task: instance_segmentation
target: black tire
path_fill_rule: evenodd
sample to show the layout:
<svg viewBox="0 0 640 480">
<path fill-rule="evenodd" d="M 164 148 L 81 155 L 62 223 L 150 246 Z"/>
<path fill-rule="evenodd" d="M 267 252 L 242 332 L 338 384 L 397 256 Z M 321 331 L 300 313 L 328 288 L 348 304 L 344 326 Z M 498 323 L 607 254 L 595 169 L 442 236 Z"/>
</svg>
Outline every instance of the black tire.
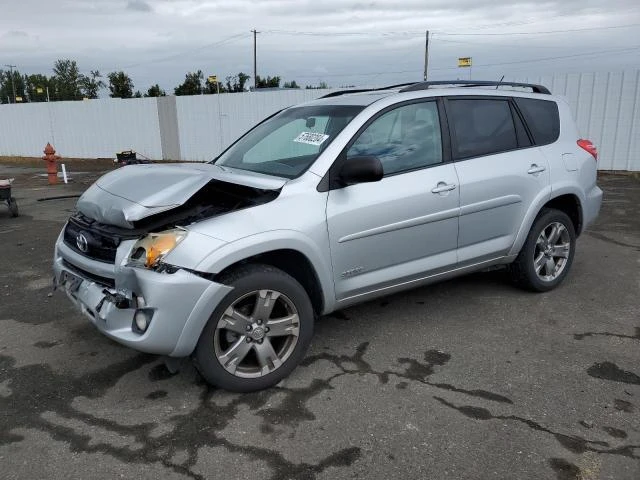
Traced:
<svg viewBox="0 0 640 480">
<path fill-rule="evenodd" d="M 566 277 L 572 264 L 576 248 L 576 237 L 574 225 L 569 216 L 560 210 L 545 208 L 538 215 L 531 228 L 524 245 L 516 259 L 510 266 L 510 274 L 513 281 L 518 287 L 537 292 L 544 292 L 556 288 Z M 562 224 L 566 228 L 569 239 L 569 250 L 565 265 L 560 273 L 551 280 L 543 280 L 536 272 L 535 267 L 536 243 L 542 232 L 546 227 L 555 222 Z"/>
<path fill-rule="evenodd" d="M 217 281 L 234 288 L 215 309 L 202 332 L 193 355 L 194 365 L 207 382 L 213 385 L 232 392 L 250 392 L 264 389 L 275 385 L 290 374 L 304 357 L 313 335 L 314 313 L 310 299 L 304 288 L 290 275 L 272 266 L 260 264 L 249 264 L 236 268 Z M 297 342 L 293 350 L 280 366 L 273 371 L 257 378 L 243 378 L 235 375 L 226 370 L 217 357 L 214 345 L 214 337 L 218 323 L 227 308 L 247 294 L 260 290 L 274 290 L 286 296 L 296 308 L 299 320 L 299 332 Z"/>
<path fill-rule="evenodd" d="M 15 199 L 16 198 L 11 197 L 8 202 L 9 209 L 12 217 L 18 217 L 19 215 L 19 211 L 17 203 Z"/>
</svg>

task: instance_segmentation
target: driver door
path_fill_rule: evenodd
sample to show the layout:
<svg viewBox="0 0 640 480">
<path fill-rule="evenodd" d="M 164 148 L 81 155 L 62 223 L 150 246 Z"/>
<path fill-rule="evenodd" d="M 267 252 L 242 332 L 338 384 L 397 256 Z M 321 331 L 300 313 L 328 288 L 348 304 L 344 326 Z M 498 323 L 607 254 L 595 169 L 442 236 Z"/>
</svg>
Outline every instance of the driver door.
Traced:
<svg viewBox="0 0 640 480">
<path fill-rule="evenodd" d="M 411 283 L 456 264 L 459 204 L 458 178 L 453 164 L 444 162 L 441 131 L 437 101 L 431 100 L 403 104 L 383 111 L 355 136 L 346 151 L 346 161 L 355 156 L 370 155 L 378 157 L 383 165 L 384 177 L 380 182 L 357 184 L 331 190 L 327 202 L 327 220 L 336 295 L 339 302 L 360 297 L 372 291 L 385 290 L 406 282 Z"/>
</svg>

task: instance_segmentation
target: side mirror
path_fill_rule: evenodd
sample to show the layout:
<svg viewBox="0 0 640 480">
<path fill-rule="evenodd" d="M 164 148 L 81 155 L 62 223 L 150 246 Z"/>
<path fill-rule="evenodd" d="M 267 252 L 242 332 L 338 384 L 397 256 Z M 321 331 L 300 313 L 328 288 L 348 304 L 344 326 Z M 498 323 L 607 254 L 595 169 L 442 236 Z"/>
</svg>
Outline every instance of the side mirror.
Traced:
<svg viewBox="0 0 640 480">
<path fill-rule="evenodd" d="M 383 177 L 383 167 L 379 159 L 374 156 L 358 156 L 349 158 L 343 164 L 338 174 L 339 182 L 345 185 L 380 181 Z"/>
</svg>

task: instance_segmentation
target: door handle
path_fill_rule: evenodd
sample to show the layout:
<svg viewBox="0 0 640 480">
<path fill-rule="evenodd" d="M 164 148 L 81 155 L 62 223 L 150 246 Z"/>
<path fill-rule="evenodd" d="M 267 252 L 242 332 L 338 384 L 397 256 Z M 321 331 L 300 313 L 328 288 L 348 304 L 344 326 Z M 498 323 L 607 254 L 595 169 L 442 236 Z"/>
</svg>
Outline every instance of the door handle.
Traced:
<svg viewBox="0 0 640 480">
<path fill-rule="evenodd" d="M 538 166 L 537 164 L 532 164 L 530 168 L 527 172 L 529 174 L 535 174 L 543 172 L 546 170 L 546 167 L 542 166 Z"/>
<path fill-rule="evenodd" d="M 434 187 L 431 191 L 432 193 L 437 194 L 446 192 L 454 190 L 457 186 L 456 184 L 448 184 L 444 182 L 439 182 L 436 187 Z"/>
</svg>

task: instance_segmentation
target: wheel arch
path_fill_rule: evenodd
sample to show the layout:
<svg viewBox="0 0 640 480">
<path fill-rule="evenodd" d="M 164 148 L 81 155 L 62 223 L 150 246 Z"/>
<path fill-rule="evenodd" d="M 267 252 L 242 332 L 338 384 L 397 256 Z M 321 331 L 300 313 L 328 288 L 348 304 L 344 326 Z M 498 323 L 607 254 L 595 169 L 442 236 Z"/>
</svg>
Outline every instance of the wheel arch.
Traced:
<svg viewBox="0 0 640 480">
<path fill-rule="evenodd" d="M 238 261 L 226 267 L 213 277 L 215 282 L 232 270 L 242 265 L 251 264 L 264 264 L 272 266 L 283 271 L 292 277 L 301 284 L 309 296 L 315 314 L 319 315 L 323 312 L 324 306 L 324 299 L 321 285 L 314 267 L 310 261 L 305 255 L 298 251 L 293 249 L 280 249 L 268 251 L 254 255 Z"/>
<path fill-rule="evenodd" d="M 335 303 L 335 297 L 331 272 L 331 268 L 326 259 L 330 259 L 329 251 L 323 254 L 312 240 L 299 232 L 287 231 L 267 232 L 265 235 L 247 237 L 225 245 L 209 255 L 197 266 L 197 270 L 213 274 L 214 280 L 230 270 L 244 264 L 253 263 L 259 263 L 271 265 L 282 270 L 297 280 L 307 292 L 311 300 L 316 315 L 327 313 L 332 310 Z"/>
<path fill-rule="evenodd" d="M 584 223 L 583 211 L 584 199 L 584 194 L 576 187 L 572 185 L 565 185 L 563 186 L 554 186 L 553 190 L 549 189 L 545 189 L 534 201 L 526 214 L 516 237 L 514 244 L 510 250 L 509 255 L 518 255 L 525 242 L 528 234 L 535 220 L 544 208 L 554 208 L 566 213 L 572 221 L 577 236 L 581 234 Z"/>
</svg>

